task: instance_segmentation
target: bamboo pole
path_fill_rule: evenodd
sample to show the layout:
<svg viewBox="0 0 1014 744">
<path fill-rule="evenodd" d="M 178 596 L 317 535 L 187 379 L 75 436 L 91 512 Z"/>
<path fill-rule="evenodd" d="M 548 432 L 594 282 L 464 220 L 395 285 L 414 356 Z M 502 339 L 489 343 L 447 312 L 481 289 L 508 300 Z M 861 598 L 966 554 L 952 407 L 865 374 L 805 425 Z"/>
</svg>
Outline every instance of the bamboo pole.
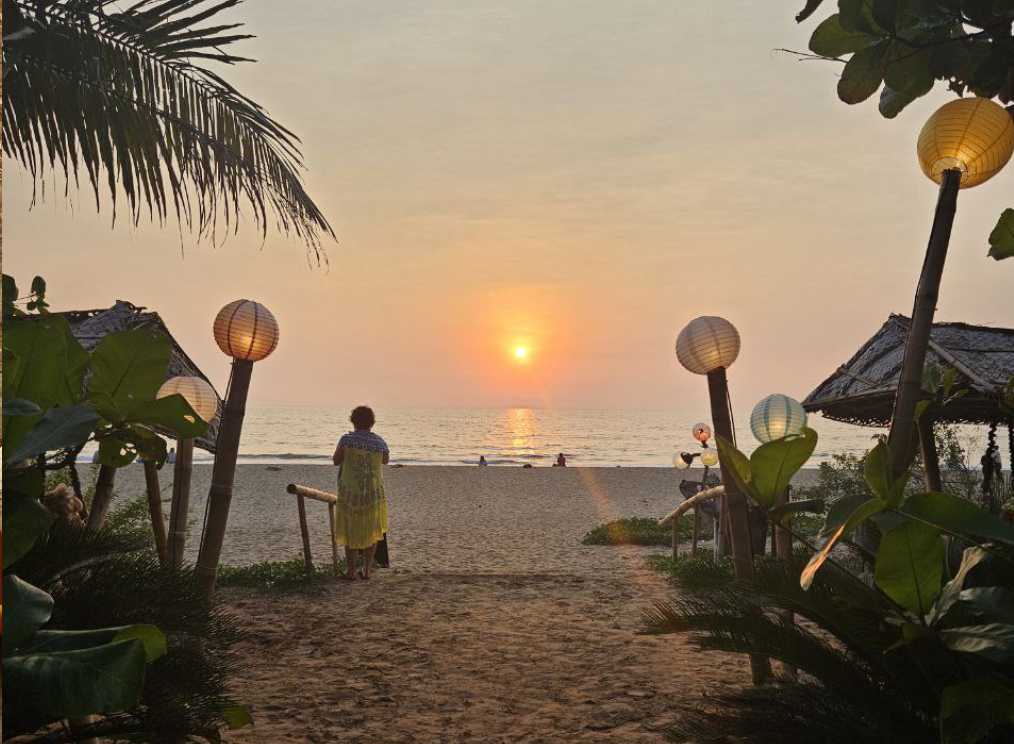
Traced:
<svg viewBox="0 0 1014 744">
<path fill-rule="evenodd" d="M 225 535 L 233 491 L 238 450 L 253 366 L 251 361 L 234 359 L 228 394 L 224 408 L 217 440 L 216 454 L 208 497 L 207 517 L 195 571 L 199 589 L 210 598 L 214 592 L 220 558 Z"/>
<path fill-rule="evenodd" d="M 927 411 L 917 420 L 917 428 L 923 461 L 926 490 L 941 492 L 943 487 L 932 419 Z"/>
<path fill-rule="evenodd" d="M 772 536 L 774 551 L 778 558 L 786 560 L 792 557 L 792 537 L 790 531 L 778 523 L 774 528 Z M 798 671 L 795 666 L 785 663 L 781 663 L 780 668 L 783 676 L 792 680 L 798 679 Z M 779 613 L 783 621 L 788 624 L 794 624 L 794 613 L 790 610 L 781 610 Z M 778 505 L 785 505 L 789 500 L 791 486 L 788 486 L 778 497 Z"/>
<path fill-rule="evenodd" d="M 177 453 L 174 465 L 173 487 L 170 511 L 168 553 L 170 565 L 179 567 L 183 564 L 189 516 L 189 501 L 191 488 L 194 441 L 191 437 L 177 440 Z"/>
<path fill-rule="evenodd" d="M 332 562 L 336 575 L 339 570 L 339 553 L 336 540 L 335 523 L 336 501 L 328 502 L 329 523 L 331 540 L 332 558 Z"/>
<path fill-rule="evenodd" d="M 679 518 L 671 520 L 672 534 L 672 539 L 671 543 L 673 560 L 678 559 L 679 555 Z"/>
<path fill-rule="evenodd" d="M 915 409 L 922 392 L 921 386 L 923 369 L 939 292 L 940 284 L 956 209 L 961 173 L 954 169 L 943 171 L 934 220 L 917 289 L 902 365 L 888 440 L 894 477 L 899 477 L 910 465 L 908 454 L 915 424 Z"/>
<path fill-rule="evenodd" d="M 113 494 L 116 472 L 116 468 L 106 465 L 100 465 L 91 506 L 87 522 L 87 528 L 93 531 L 99 531 L 103 526 Z"/>
<path fill-rule="evenodd" d="M 302 497 L 312 499 L 330 504 L 335 504 L 339 496 L 310 487 L 297 484 L 288 484 L 286 488 L 288 493 Z"/>
<path fill-rule="evenodd" d="M 147 499 L 154 537 L 155 545 L 160 565 L 165 565 L 167 560 L 167 539 L 165 519 L 162 509 L 161 492 L 157 464 L 153 461 L 145 460 L 143 463 L 146 485 Z"/>
<path fill-rule="evenodd" d="M 693 532 L 691 550 L 691 557 L 693 558 L 697 556 L 699 538 L 700 534 L 701 518 L 699 510 L 695 506 L 694 513 Z"/>
<path fill-rule="evenodd" d="M 746 498 L 739 489 L 724 457 L 720 462 L 720 466 L 724 488 L 723 505 L 728 513 L 728 527 L 733 556 L 734 571 L 738 578 L 748 578 L 752 572 L 753 557 Z M 726 369 L 721 367 L 707 373 L 713 423 L 716 433 L 730 443 L 735 441 L 729 405 Z M 750 654 L 751 677 L 754 684 L 763 684 L 771 675 L 770 663 L 767 657 L 759 654 Z"/>
<path fill-rule="evenodd" d="M 312 573 L 314 569 L 311 550 L 308 526 L 307 522 L 304 497 L 297 494 L 297 506 L 303 549 L 305 564 L 305 571 L 308 575 Z"/>
</svg>

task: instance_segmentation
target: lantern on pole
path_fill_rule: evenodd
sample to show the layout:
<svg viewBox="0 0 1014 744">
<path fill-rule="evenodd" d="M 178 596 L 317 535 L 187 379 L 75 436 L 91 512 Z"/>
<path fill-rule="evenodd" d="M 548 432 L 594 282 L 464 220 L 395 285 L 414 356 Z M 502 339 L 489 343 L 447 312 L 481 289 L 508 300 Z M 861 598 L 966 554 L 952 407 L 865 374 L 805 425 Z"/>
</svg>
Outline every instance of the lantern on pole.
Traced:
<svg viewBox="0 0 1014 744">
<path fill-rule="evenodd" d="M 254 363 L 269 356 L 277 346 L 279 339 L 279 328 L 273 315 L 262 304 L 248 300 L 238 300 L 227 305 L 218 313 L 213 326 L 214 337 L 221 350 L 233 359 L 232 370 L 218 435 L 211 484 L 208 497 L 206 522 L 196 567 L 196 575 L 199 588 L 208 596 L 213 595 L 233 490 L 237 457 L 248 392 Z"/>
<path fill-rule="evenodd" d="M 1014 119 L 1001 105 L 984 98 L 967 98 L 949 102 L 941 107 L 927 120 L 918 138 L 917 153 L 922 171 L 940 187 L 934 220 L 917 289 L 892 418 L 888 440 L 893 471 L 896 477 L 907 469 L 915 419 L 916 404 L 921 396 L 921 379 L 955 212 L 958 190 L 982 184 L 998 173 L 1014 154 Z"/>
<path fill-rule="evenodd" d="M 700 454 L 700 459 L 701 463 L 704 467 L 709 468 L 716 466 L 719 462 L 718 452 L 711 448 L 703 450 Z"/>
<path fill-rule="evenodd" d="M 678 470 L 684 470 L 691 466 L 692 459 L 692 455 L 689 453 L 678 452 L 673 455 L 672 460 L 674 467 Z"/>
<path fill-rule="evenodd" d="M 751 413 L 750 424 L 752 433 L 759 442 L 764 443 L 788 436 L 800 434 L 807 421 L 807 414 L 800 403 L 794 399 L 784 394 L 772 394 L 759 401 Z"/>
<path fill-rule="evenodd" d="M 693 426 L 692 433 L 695 439 L 697 439 L 702 445 L 707 443 L 712 436 L 712 430 L 705 422 L 699 422 Z"/>
<path fill-rule="evenodd" d="M 194 440 L 189 437 L 177 439 L 167 545 L 167 564 L 177 567 L 182 566 L 187 529 Z M 219 398 L 213 387 L 204 379 L 194 376 L 178 376 L 165 381 L 155 397 L 162 398 L 177 394 L 182 396 L 202 420 L 210 423 L 218 412 Z"/>
</svg>

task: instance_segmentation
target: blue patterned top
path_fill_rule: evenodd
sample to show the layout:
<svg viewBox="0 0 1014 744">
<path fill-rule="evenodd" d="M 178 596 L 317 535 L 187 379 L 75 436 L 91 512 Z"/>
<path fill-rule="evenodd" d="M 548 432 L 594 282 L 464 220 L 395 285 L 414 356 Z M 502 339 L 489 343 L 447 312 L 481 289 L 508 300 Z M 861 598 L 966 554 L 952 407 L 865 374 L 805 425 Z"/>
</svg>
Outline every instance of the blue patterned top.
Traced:
<svg viewBox="0 0 1014 744">
<path fill-rule="evenodd" d="M 389 453 L 389 448 L 385 441 L 379 435 L 367 430 L 358 430 L 342 435 L 337 446 L 344 449 L 351 448 L 367 451 L 372 451 L 385 453 Z"/>
</svg>

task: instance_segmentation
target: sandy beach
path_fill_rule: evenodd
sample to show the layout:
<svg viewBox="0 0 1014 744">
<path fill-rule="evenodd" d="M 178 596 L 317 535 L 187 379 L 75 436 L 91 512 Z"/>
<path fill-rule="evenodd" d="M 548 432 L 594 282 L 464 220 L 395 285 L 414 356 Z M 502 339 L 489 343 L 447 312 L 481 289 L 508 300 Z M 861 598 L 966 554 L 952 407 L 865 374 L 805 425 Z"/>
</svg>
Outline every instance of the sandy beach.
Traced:
<svg viewBox="0 0 1014 744">
<path fill-rule="evenodd" d="M 670 591 L 661 577 L 646 565 L 645 556 L 661 549 L 580 545 L 580 538 L 593 526 L 617 517 L 660 516 L 678 504 L 677 484 L 696 472 L 648 468 L 516 468 L 388 467 L 391 569 L 377 571 L 370 582 L 330 582 L 318 593 L 225 590 L 224 594 L 252 636 L 245 649 L 251 664 L 235 697 L 251 708 L 256 725 L 226 737 L 238 742 L 661 742 L 661 729 L 678 717 L 680 706 L 697 706 L 707 689 L 745 683 L 749 675 L 743 659 L 698 653 L 677 637 L 638 637 L 640 611 Z M 284 488 L 291 481 L 331 490 L 335 471 L 331 467 L 244 465 L 239 467 L 223 561 L 232 564 L 291 558 L 301 551 L 295 504 Z M 308 507 L 315 558 L 322 562 L 330 556 L 325 507 L 311 502 Z M 211 467 L 195 466 L 191 514 L 201 519 Z M 141 468 L 127 468 L 118 481 L 120 497 L 141 492 Z"/>
</svg>

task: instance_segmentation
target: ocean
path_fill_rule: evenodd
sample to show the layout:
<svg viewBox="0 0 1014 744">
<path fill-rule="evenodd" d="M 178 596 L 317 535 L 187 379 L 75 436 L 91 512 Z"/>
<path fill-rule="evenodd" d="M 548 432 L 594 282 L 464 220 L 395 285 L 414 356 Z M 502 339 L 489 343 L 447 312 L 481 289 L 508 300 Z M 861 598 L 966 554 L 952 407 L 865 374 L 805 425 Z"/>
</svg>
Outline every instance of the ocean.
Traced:
<svg viewBox="0 0 1014 744">
<path fill-rule="evenodd" d="M 561 451 L 572 466 L 671 467 L 671 456 L 678 451 L 696 451 L 699 447 L 690 432 L 700 417 L 666 411 L 487 409 L 378 408 L 376 430 L 390 445 L 392 463 L 411 465 L 475 465 L 482 454 L 492 466 L 550 466 Z M 238 461 L 250 463 L 330 463 L 337 439 L 351 428 L 348 422 L 349 407 L 289 406 L 250 406 L 247 411 Z M 811 465 L 815 465 L 840 452 L 865 453 L 872 445 L 872 437 L 885 430 L 851 426 L 812 415 L 808 424 L 821 435 Z M 972 447 L 973 462 L 977 462 L 985 443 L 985 429 L 961 428 L 959 438 Z M 745 412 L 736 416 L 738 446 L 749 453 L 756 445 Z M 195 462 L 211 461 L 208 453 L 196 450 Z"/>
</svg>

